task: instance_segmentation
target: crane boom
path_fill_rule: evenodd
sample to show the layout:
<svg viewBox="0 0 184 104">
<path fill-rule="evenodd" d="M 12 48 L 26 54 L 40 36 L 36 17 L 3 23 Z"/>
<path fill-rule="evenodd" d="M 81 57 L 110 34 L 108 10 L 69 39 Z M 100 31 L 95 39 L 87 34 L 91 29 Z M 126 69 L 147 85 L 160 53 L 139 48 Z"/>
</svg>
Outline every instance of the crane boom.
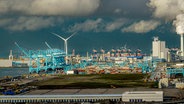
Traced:
<svg viewBox="0 0 184 104">
<path fill-rule="evenodd" d="M 50 45 L 46 42 L 45 43 L 49 49 L 52 49 Z"/>
<path fill-rule="evenodd" d="M 24 49 L 19 46 L 17 42 L 15 42 L 15 45 L 28 57 L 29 57 L 29 55 Z"/>
</svg>

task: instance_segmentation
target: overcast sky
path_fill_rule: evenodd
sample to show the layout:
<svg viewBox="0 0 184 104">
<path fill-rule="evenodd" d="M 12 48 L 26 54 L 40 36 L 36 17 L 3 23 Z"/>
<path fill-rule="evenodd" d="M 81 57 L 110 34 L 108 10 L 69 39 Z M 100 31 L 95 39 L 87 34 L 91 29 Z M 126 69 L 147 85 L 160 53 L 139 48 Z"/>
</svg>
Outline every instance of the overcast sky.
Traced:
<svg viewBox="0 0 184 104">
<path fill-rule="evenodd" d="M 16 42 L 22 47 L 28 50 L 48 49 L 47 48 L 44 42 L 46 41 L 51 47 L 56 48 L 64 49 L 63 41 L 59 39 L 55 36 L 50 33 L 52 32 L 57 33 L 64 37 L 68 37 L 71 33 L 77 32 L 77 34 L 68 41 L 70 53 L 74 48 L 77 53 L 83 54 L 92 51 L 93 48 L 98 50 L 102 48 L 106 50 L 114 49 L 118 49 L 126 44 L 128 48 L 134 50 L 138 48 L 144 52 L 150 54 L 152 45 L 151 43 L 153 36 L 159 36 L 160 40 L 166 41 L 167 47 L 179 47 L 179 34 L 184 34 L 184 21 L 183 17 L 184 9 L 184 0 L 0 0 L 0 57 L 7 57 L 11 48 L 15 54 L 19 49 L 15 46 L 14 42 Z"/>
</svg>

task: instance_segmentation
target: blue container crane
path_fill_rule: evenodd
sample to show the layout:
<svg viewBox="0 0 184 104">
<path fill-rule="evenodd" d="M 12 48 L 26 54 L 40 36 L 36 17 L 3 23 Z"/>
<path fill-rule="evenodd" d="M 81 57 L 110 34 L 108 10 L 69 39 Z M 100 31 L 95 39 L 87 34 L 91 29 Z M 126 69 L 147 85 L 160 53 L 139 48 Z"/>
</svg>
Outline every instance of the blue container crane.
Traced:
<svg viewBox="0 0 184 104">
<path fill-rule="evenodd" d="M 19 46 L 19 45 L 16 41 L 15 44 L 26 56 L 27 57 L 29 57 L 29 53 L 25 51 L 26 50 Z"/>
</svg>

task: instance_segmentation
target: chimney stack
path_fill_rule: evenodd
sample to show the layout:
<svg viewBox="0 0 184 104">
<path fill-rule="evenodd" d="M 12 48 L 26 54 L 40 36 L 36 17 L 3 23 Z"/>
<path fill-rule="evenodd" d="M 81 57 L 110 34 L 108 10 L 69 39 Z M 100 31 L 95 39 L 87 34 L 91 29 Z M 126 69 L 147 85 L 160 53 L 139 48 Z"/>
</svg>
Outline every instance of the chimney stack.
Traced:
<svg viewBox="0 0 184 104">
<path fill-rule="evenodd" d="M 184 56 L 184 34 L 181 34 L 181 40 L 180 44 L 181 48 L 181 56 Z"/>
</svg>

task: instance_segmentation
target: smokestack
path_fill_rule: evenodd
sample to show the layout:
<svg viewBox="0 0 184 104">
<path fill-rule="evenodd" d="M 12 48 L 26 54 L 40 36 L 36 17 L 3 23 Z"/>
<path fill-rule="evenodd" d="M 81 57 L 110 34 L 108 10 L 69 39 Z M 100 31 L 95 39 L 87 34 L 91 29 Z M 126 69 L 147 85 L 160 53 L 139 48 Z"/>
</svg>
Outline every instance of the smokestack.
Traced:
<svg viewBox="0 0 184 104">
<path fill-rule="evenodd" d="M 9 59 L 9 60 L 13 60 L 13 57 L 12 50 L 10 50 Z"/>
<path fill-rule="evenodd" d="M 180 44 L 181 48 L 181 56 L 184 56 L 184 34 L 181 34 L 181 40 Z"/>
</svg>

